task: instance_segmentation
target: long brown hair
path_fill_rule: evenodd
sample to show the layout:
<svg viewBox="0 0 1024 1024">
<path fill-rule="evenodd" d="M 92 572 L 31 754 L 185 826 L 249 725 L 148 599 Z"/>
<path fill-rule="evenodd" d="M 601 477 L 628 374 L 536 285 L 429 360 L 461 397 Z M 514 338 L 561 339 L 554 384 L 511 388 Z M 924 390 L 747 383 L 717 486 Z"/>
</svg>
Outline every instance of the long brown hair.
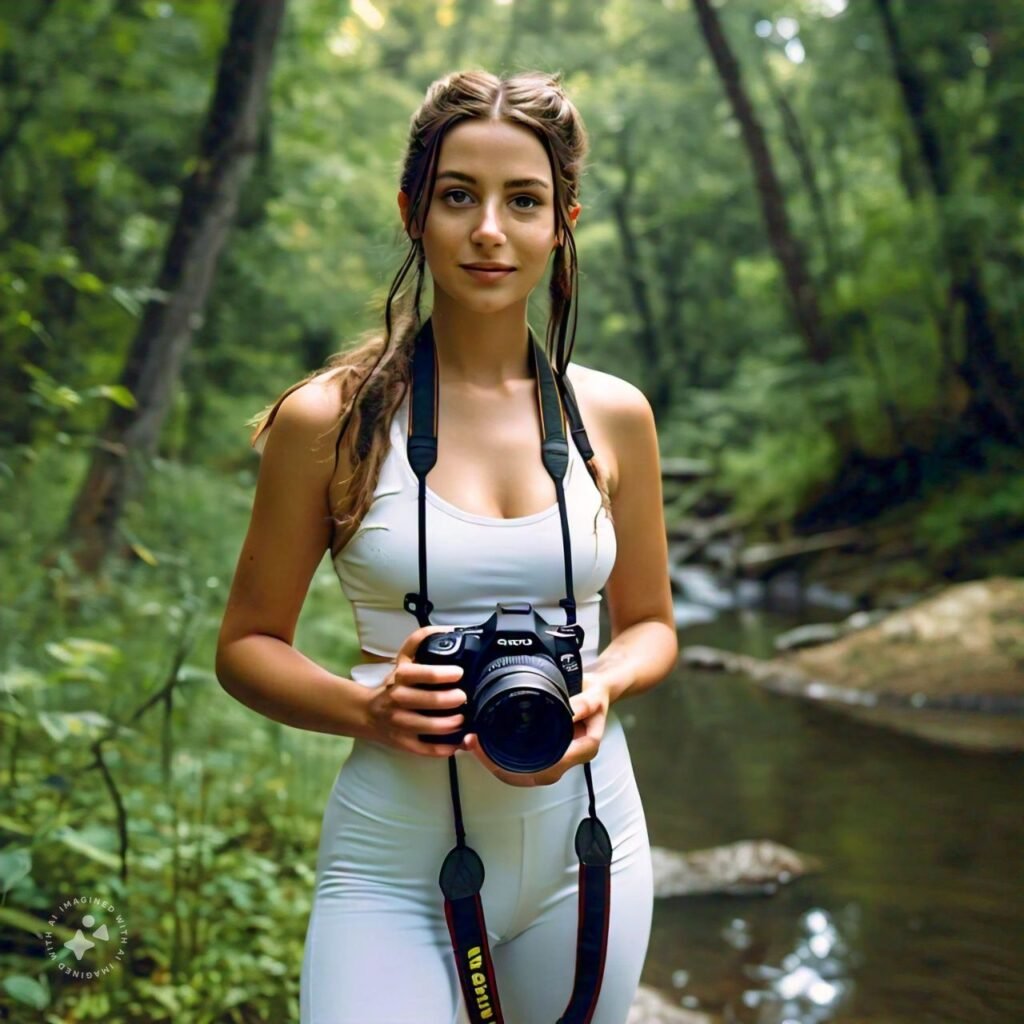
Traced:
<svg viewBox="0 0 1024 1024">
<path fill-rule="evenodd" d="M 401 173 L 401 189 L 410 197 L 406 225 L 410 248 L 390 287 L 384 311 L 384 332 L 376 328 L 361 335 L 353 346 L 330 357 L 322 367 L 291 386 L 249 423 L 255 427 L 250 444 L 259 449 L 284 397 L 313 378 L 335 371 L 343 402 L 335 449 L 335 470 L 342 443 L 353 473 L 333 484 L 330 500 L 335 532 L 353 530 L 371 504 L 381 465 L 389 449 L 389 426 L 410 385 L 412 344 L 422 323 L 420 305 L 425 276 L 425 259 L 421 236 L 433 193 L 441 145 L 448 130 L 466 119 L 499 120 L 531 129 L 545 147 L 552 168 L 555 193 L 555 230 L 560 242 L 555 248 L 549 285 L 550 307 L 545 350 L 557 374 L 564 376 L 571 358 L 577 323 L 577 258 L 568 210 L 577 202 L 583 162 L 588 151 L 588 138 L 582 119 L 561 85 L 561 75 L 522 71 L 502 79 L 481 69 L 451 73 L 432 82 L 413 116 Z M 606 472 L 596 457 L 586 464 L 602 496 L 602 507 L 611 515 Z M 415 264 L 414 287 L 401 288 Z"/>
</svg>

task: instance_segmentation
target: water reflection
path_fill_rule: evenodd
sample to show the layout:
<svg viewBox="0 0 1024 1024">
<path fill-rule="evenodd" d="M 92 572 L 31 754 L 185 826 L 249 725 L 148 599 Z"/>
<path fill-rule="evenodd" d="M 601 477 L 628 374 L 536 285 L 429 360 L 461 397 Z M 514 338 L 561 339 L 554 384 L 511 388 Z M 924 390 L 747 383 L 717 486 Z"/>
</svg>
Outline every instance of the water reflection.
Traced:
<svg viewBox="0 0 1024 1024">
<path fill-rule="evenodd" d="M 949 750 L 865 725 L 807 703 L 766 693 L 746 680 L 682 670 L 654 690 L 621 706 L 653 844 L 685 852 L 749 839 L 769 839 L 823 859 L 825 871 L 782 887 L 775 896 L 699 896 L 658 900 L 644 979 L 684 1007 L 730 1024 L 1005 1024 L 1024 1019 L 1024 893 L 1019 881 L 1024 849 L 1024 759 Z M 843 609 L 783 613 L 716 600 L 702 618 L 680 630 L 680 645 L 706 644 L 760 656 L 772 656 L 774 636 L 802 622 L 843 618 Z"/>
<path fill-rule="evenodd" d="M 851 955 L 850 945 L 841 937 L 839 924 L 826 909 L 815 908 L 802 915 L 799 921 L 800 935 L 794 949 L 783 958 L 780 966 L 765 964 L 746 965 L 746 976 L 766 984 L 744 990 L 742 998 L 743 1007 L 758 1011 L 749 1020 L 755 1024 L 818 1024 L 836 1019 L 837 1014 L 848 1001 L 854 985 L 848 975 L 848 961 Z M 743 929 L 747 944 L 752 941 Z"/>
</svg>

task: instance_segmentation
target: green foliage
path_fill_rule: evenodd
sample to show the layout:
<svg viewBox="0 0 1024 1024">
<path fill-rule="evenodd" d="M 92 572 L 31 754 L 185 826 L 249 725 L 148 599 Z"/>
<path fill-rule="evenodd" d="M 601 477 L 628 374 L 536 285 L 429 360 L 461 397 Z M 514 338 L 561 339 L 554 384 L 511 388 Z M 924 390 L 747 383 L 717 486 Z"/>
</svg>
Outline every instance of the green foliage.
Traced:
<svg viewBox="0 0 1024 1024">
<path fill-rule="evenodd" d="M 101 581 L 84 579 L 58 549 L 62 518 L 82 462 L 81 454 L 55 445 L 38 454 L 6 450 L 1 459 L 11 470 L 0 495 L 0 533 L 11 556 L 0 584 L 0 719 L 4 740 L 0 810 L 0 923 L 20 937 L 7 946 L 0 1003 L 15 1019 L 28 1008 L 46 1009 L 54 1022 L 73 1010 L 77 1020 L 215 1021 L 245 1016 L 268 1020 L 293 1018 L 321 807 L 351 741 L 289 730 L 237 704 L 216 685 L 212 670 L 214 638 L 252 494 L 252 467 L 229 476 L 162 462 L 153 469 L 148 505 L 133 507 L 125 532 L 149 557 L 118 565 Z M 102 895 L 126 915 L 130 963 L 116 969 L 121 980 L 90 987 L 67 980 L 44 955 L 40 924 L 68 892 Z M 350 610 L 327 564 L 314 579 L 295 643 L 310 656 L 342 673 L 359 654 Z M 128 842 L 128 882 L 121 883 L 121 803 Z M 161 690 L 168 697 L 140 711 Z"/>
<path fill-rule="evenodd" d="M 983 475 L 965 475 L 948 486 L 936 487 L 917 517 L 918 538 L 927 548 L 932 557 L 939 558 L 960 552 L 969 547 L 992 548 L 1020 535 L 1020 528 L 1024 520 L 1024 462 L 1017 453 L 1004 451 L 995 453 L 991 460 L 995 465 L 991 473 Z M 1009 567 L 1005 565 L 994 571 L 1007 572 Z"/>
<path fill-rule="evenodd" d="M 833 440 L 814 419 L 808 418 L 803 430 L 787 433 L 758 435 L 747 449 L 726 452 L 723 462 L 723 475 L 730 493 L 735 495 L 736 510 L 743 516 L 762 521 L 788 521 L 805 507 L 815 488 L 821 489 L 833 478 L 836 470 L 837 454 Z"/>
</svg>

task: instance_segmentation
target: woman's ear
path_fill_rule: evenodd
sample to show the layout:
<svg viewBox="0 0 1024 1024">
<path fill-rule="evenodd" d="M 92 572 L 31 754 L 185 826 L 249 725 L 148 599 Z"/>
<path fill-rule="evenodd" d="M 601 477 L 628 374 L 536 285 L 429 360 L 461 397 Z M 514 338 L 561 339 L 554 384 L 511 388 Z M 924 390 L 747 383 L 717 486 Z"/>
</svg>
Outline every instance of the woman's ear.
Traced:
<svg viewBox="0 0 1024 1024">
<path fill-rule="evenodd" d="M 403 226 L 411 238 L 416 238 L 417 234 L 408 223 L 408 218 L 410 203 L 410 197 L 402 190 L 398 190 L 397 199 L 402 219 Z"/>
<path fill-rule="evenodd" d="M 582 208 L 581 204 L 577 203 L 569 209 L 568 214 L 571 229 L 575 230 L 576 221 Z M 557 232 L 553 247 L 554 248 L 564 243 L 561 231 Z"/>
</svg>

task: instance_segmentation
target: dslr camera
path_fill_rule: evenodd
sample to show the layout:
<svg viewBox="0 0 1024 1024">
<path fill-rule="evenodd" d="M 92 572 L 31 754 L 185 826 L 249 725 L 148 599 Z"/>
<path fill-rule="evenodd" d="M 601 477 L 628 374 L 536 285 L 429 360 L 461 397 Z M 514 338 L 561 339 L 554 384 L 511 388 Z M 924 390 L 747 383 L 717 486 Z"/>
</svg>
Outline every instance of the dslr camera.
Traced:
<svg viewBox="0 0 1024 1024">
<path fill-rule="evenodd" d="M 419 645 L 413 659 L 420 664 L 460 666 L 464 675 L 455 684 L 416 684 L 419 688 L 431 690 L 463 688 L 468 700 L 457 709 L 426 709 L 422 713 L 436 717 L 461 712 L 465 717 L 462 729 L 443 735 L 420 734 L 421 741 L 438 744 L 459 744 L 467 732 L 476 732 L 483 750 L 495 763 L 509 772 L 528 773 L 540 772 L 561 760 L 573 737 L 573 712 L 568 698 L 581 692 L 583 675 L 580 654 L 584 633 L 580 625 L 550 625 L 528 602 L 498 604 L 494 613 L 481 625 L 460 627 L 427 636 Z"/>
</svg>

